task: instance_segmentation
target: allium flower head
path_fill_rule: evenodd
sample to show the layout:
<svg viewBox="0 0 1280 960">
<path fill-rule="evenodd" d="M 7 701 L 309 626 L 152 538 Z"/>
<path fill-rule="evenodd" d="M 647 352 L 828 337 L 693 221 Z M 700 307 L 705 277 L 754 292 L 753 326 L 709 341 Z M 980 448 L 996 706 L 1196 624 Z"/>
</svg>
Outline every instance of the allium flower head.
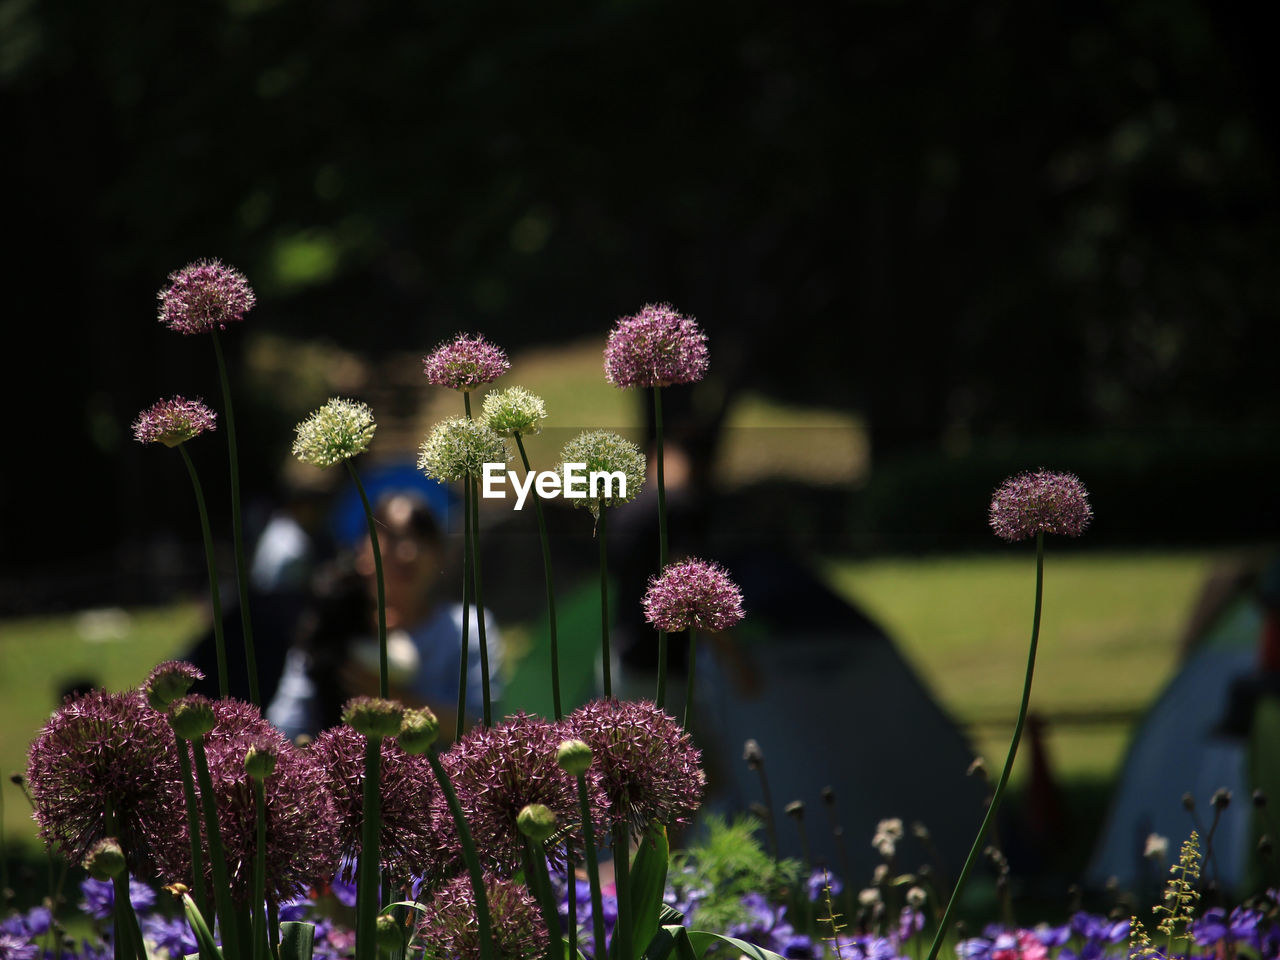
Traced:
<svg viewBox="0 0 1280 960">
<path fill-rule="evenodd" d="M 677 633 L 691 628 L 711 632 L 719 632 L 739 622 L 743 617 L 741 593 L 722 566 L 698 558 L 667 565 L 660 575 L 651 579 L 643 604 L 646 619 L 660 630 L 669 633 Z"/>
<path fill-rule="evenodd" d="M 621 318 L 609 336 L 604 353 L 604 367 L 608 382 L 618 387 L 653 387 L 700 381 L 705 374 L 709 364 L 706 336 L 694 319 L 680 314 L 668 304 L 648 304 L 633 316 Z"/>
<path fill-rule="evenodd" d="M 481 421 L 464 418 L 448 418 L 437 424 L 420 447 L 417 467 L 429 477 L 444 482 L 456 482 L 468 477 L 480 477 L 483 471 L 483 464 L 490 462 L 506 463 L 509 458 L 501 437 Z"/>
<path fill-rule="evenodd" d="M 216 414 L 199 400 L 188 400 L 178 395 L 168 399 L 159 401 L 139 414 L 133 425 L 133 434 L 136 440 L 143 443 L 159 442 L 168 447 L 175 447 L 207 431 L 216 430 Z"/>
<path fill-rule="evenodd" d="M 406 754 L 394 737 L 382 739 L 380 781 L 382 826 L 380 836 L 380 849 L 385 868 L 397 879 L 419 876 L 428 870 L 430 852 L 435 836 L 432 800 L 438 790 L 427 756 Z M 354 879 L 355 861 L 361 842 L 366 737 L 348 726 L 340 725 L 322 732 L 308 749 L 321 768 L 321 774 L 336 803 L 337 845 L 349 881 Z"/>
<path fill-rule="evenodd" d="M 497 960 L 530 960 L 545 954 L 549 941 L 548 932 L 536 904 L 523 885 L 500 879 L 488 878 L 485 885 Z M 427 955 L 455 960 L 479 960 L 481 955 L 476 917 L 477 907 L 469 876 L 460 876 L 441 889 L 433 899 L 419 932 L 427 948 Z"/>
<path fill-rule="evenodd" d="M 510 363 L 504 351 L 480 335 L 470 336 L 460 333 L 451 341 L 443 343 L 424 359 L 424 371 L 429 383 L 466 392 L 494 381 L 509 369 Z"/>
<path fill-rule="evenodd" d="M 1032 537 L 1041 532 L 1077 537 L 1087 528 L 1093 516 L 1086 488 L 1075 475 L 1067 473 L 1042 471 L 1020 474 L 1005 481 L 995 492 L 990 507 L 989 522 L 997 536 L 1009 541 L 1015 541 Z"/>
<path fill-rule="evenodd" d="M 572 735 L 590 745 L 593 756 L 592 771 L 598 771 L 609 806 L 608 818 L 614 823 L 629 823 L 637 835 L 654 822 L 666 825 L 685 822 L 700 805 L 705 786 L 705 776 L 699 764 L 700 754 L 675 719 L 648 701 L 624 701 L 601 699 L 584 704 L 564 720 Z"/>
<path fill-rule="evenodd" d="M 198 334 L 226 328 L 227 323 L 242 321 L 245 314 L 255 305 L 256 297 L 243 273 L 215 259 L 195 262 L 169 275 L 170 286 L 159 292 L 159 320 L 171 329 L 184 334 Z"/>
<path fill-rule="evenodd" d="M 599 430 L 583 432 L 564 445 L 561 454 L 562 463 L 584 463 L 587 476 L 599 472 L 621 474 L 625 479 L 625 487 L 616 482 L 611 485 L 611 495 L 605 496 L 606 488 L 603 484 L 597 488 L 594 498 L 589 487 L 586 497 L 572 500 L 575 506 L 586 506 L 598 519 L 601 507 L 619 506 L 634 499 L 639 493 L 646 477 L 646 458 L 637 445 L 614 433 Z"/>
<path fill-rule="evenodd" d="M 364 403 L 334 397 L 296 426 L 296 435 L 292 449 L 293 454 L 299 461 L 321 467 L 328 467 L 356 456 L 366 451 L 372 441 L 376 427 L 370 408 Z"/>
<path fill-rule="evenodd" d="M 71 861 L 79 864 L 98 841 L 110 836 L 117 837 L 134 871 L 151 864 L 176 833 L 185 830 L 182 787 L 173 736 L 163 715 L 153 710 L 137 690 L 120 693 L 94 691 L 67 702 L 47 722 L 29 749 L 27 774 L 42 839 Z M 114 820 L 114 829 L 107 829 L 108 809 Z"/>
<path fill-rule="evenodd" d="M 474 837 L 485 838 L 480 853 L 487 870 L 506 877 L 520 868 L 524 839 L 518 827 L 520 812 L 529 804 L 543 805 L 560 823 L 571 824 L 580 820 L 576 779 L 565 772 L 557 762 L 558 747 L 565 738 L 563 726 L 535 716 L 516 714 L 491 727 L 475 727 L 441 756 Z M 588 791 L 600 802 L 598 776 L 588 773 Z M 451 840 L 439 859 L 450 858 L 457 853 Z M 563 857 L 563 847 L 547 851 L 558 863 Z"/>
<path fill-rule="evenodd" d="M 541 429 L 541 421 L 547 417 L 544 400 L 518 385 L 503 390 L 487 394 L 483 403 L 483 414 L 486 424 L 496 433 L 503 436 L 511 436 L 517 433 L 526 435 L 539 433 Z"/>
<path fill-rule="evenodd" d="M 250 901 L 257 825 L 252 776 L 245 769 L 245 759 L 251 748 L 258 754 L 275 754 L 275 767 L 263 783 L 267 812 L 266 891 L 268 899 L 287 900 L 313 886 L 327 882 L 337 869 L 337 812 L 319 760 L 308 751 L 294 746 L 264 718 L 256 706 L 230 698 L 211 702 L 216 720 L 204 743 L 233 896 L 239 904 Z M 175 845 L 165 865 L 167 879 L 185 881 L 191 869 L 184 819 L 181 844 Z M 212 871 L 206 862 L 206 882 L 212 885 Z"/>
</svg>

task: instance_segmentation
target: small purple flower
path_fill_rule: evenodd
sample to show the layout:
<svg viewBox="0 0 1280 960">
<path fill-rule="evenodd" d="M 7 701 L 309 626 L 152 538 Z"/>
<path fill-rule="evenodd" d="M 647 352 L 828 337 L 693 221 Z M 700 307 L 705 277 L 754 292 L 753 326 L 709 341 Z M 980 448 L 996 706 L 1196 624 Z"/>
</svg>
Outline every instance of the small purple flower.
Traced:
<svg viewBox="0 0 1280 960">
<path fill-rule="evenodd" d="M 166 956 L 172 960 L 179 960 L 188 955 L 196 953 L 199 948 L 196 939 L 184 917 L 167 918 L 158 914 L 154 914 L 141 919 L 140 924 L 144 940 L 154 946 L 154 954 Z"/>
<path fill-rule="evenodd" d="M 807 880 L 808 896 L 810 901 L 816 902 L 823 899 L 825 890 L 829 886 L 833 900 L 841 894 L 844 888 L 842 880 L 836 875 L 824 869 L 814 870 Z"/>
<path fill-rule="evenodd" d="M 701 803 L 706 777 L 700 766 L 700 753 L 676 720 L 649 701 L 621 701 L 601 698 L 583 705 L 565 719 L 573 737 L 587 742 L 593 753 L 593 767 L 599 771 L 603 789 L 609 805 L 608 819 L 615 823 L 628 823 L 637 835 L 655 822 L 667 825 L 685 822 Z"/>
<path fill-rule="evenodd" d="M 184 801 L 172 733 L 162 715 L 150 707 L 138 690 L 116 694 L 94 691 L 64 704 L 45 725 L 29 749 L 27 775 L 41 837 L 72 862 L 79 863 L 97 842 L 110 834 L 118 837 L 130 865 L 138 872 L 185 835 Z M 114 831 L 107 831 L 108 809 L 114 819 Z"/>
<path fill-rule="evenodd" d="M 435 839 L 433 798 L 437 791 L 427 756 L 406 754 L 393 736 L 382 740 L 380 777 L 381 815 L 380 850 L 384 866 L 397 880 L 422 874 L 429 868 L 430 852 Z M 356 857 L 361 840 L 366 737 L 344 724 L 323 731 L 308 750 L 319 765 L 336 804 L 337 846 L 344 858 L 338 872 L 341 879 L 351 881 L 355 879 Z"/>
<path fill-rule="evenodd" d="M 1056 473 L 1042 470 L 1037 472 L 1020 474 L 1005 481 L 994 494 L 989 510 L 989 522 L 996 535 L 1011 542 L 1032 537 L 1041 532 L 1077 537 L 1088 527 L 1093 515 L 1085 487 L 1076 476 L 1068 473 Z"/>
<path fill-rule="evenodd" d="M 490 877 L 485 884 L 497 956 L 505 960 L 531 960 L 545 952 L 548 944 L 548 932 L 536 904 L 523 885 Z M 460 876 L 441 889 L 430 903 L 426 919 L 419 929 L 430 955 L 454 958 L 458 960 L 479 960 L 480 951 L 474 894 L 469 876 Z"/>
<path fill-rule="evenodd" d="M 216 430 L 216 415 L 199 400 L 187 400 L 179 395 L 168 399 L 159 401 L 139 414 L 133 425 L 133 434 L 136 440 L 143 443 L 159 442 L 168 447 L 175 447 L 190 440 L 204 432 Z"/>
<path fill-rule="evenodd" d="M 1258 927 L 1262 918 L 1260 914 L 1242 906 L 1234 909 L 1228 917 L 1223 908 L 1218 907 L 1207 909 L 1203 916 L 1191 925 L 1190 932 L 1195 941 L 1202 946 L 1208 946 L 1220 943 L 1251 942 L 1257 949 L 1260 945 Z"/>
<path fill-rule="evenodd" d="M 423 360 L 425 374 L 429 383 L 466 392 L 494 381 L 509 369 L 510 363 L 504 351 L 480 335 L 470 336 L 460 333 L 452 340 L 440 345 Z"/>
<path fill-rule="evenodd" d="M 159 293 L 159 320 L 171 329 L 184 334 L 198 334 L 226 328 L 227 323 L 242 321 L 245 314 L 255 305 L 256 297 L 243 273 L 215 259 L 195 262 L 169 275 L 170 285 Z"/>
<path fill-rule="evenodd" d="M 0 960 L 34 960 L 39 954 L 39 947 L 24 938 L 6 933 L 0 933 Z"/>
<path fill-rule="evenodd" d="M 709 364 L 706 336 L 693 318 L 683 316 L 668 304 L 648 304 L 633 316 L 621 318 L 609 336 L 604 353 L 604 368 L 608 382 L 620 388 L 635 387 L 656 387 L 700 381 L 705 374 Z"/>
<path fill-rule="evenodd" d="M 100 920 L 105 920 L 110 918 L 114 909 L 114 887 L 112 881 L 104 881 L 87 878 L 81 884 L 82 899 L 81 908 L 86 914 Z M 130 901 L 136 913 L 143 914 L 154 907 L 156 900 L 156 893 L 148 886 L 130 876 L 129 887 Z"/>
<path fill-rule="evenodd" d="M 739 622 L 743 617 L 741 592 L 723 568 L 715 563 L 696 558 L 668 565 L 658 576 L 651 579 L 643 604 L 646 619 L 664 632 L 675 633 L 692 628 L 710 632 L 719 632 Z"/>
</svg>

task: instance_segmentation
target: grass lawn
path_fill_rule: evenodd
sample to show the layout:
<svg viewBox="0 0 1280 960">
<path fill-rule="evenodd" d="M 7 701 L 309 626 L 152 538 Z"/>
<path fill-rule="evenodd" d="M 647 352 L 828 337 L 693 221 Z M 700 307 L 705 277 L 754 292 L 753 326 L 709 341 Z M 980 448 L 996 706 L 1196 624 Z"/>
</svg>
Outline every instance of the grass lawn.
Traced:
<svg viewBox="0 0 1280 960">
<path fill-rule="evenodd" d="M 1110 780 L 1121 762 L 1133 722 L 1157 695 L 1176 666 L 1179 639 L 1201 584 L 1216 558 L 1212 553 L 1074 553 L 1056 556 L 1047 544 L 1042 625 L 1031 707 L 1049 720 L 1047 745 L 1054 770 L 1065 781 Z M 956 720 L 968 727 L 972 741 L 994 771 L 1003 763 L 1021 695 L 1034 599 L 1035 565 L 1034 546 L 1010 547 L 1007 556 L 963 556 L 828 563 L 830 582 L 882 624 L 923 679 Z"/>
</svg>

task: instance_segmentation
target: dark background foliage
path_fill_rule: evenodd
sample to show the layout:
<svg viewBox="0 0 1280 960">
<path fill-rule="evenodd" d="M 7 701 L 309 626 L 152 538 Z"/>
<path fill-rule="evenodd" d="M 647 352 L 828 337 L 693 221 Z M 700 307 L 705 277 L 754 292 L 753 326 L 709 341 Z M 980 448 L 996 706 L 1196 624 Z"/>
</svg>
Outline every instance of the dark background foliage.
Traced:
<svg viewBox="0 0 1280 960">
<path fill-rule="evenodd" d="M 96 568 L 128 569 L 134 546 L 164 521 L 163 498 L 190 500 L 182 476 L 143 476 L 127 449 L 134 413 L 167 392 L 219 397 L 208 344 L 167 333 L 154 322 L 154 295 L 168 272 L 200 256 L 218 256 L 246 271 L 261 297 L 251 321 L 294 336 L 321 336 L 362 351 L 425 350 L 457 329 L 481 329 L 510 349 L 597 333 L 647 300 L 671 300 L 709 329 L 722 398 L 748 383 L 789 399 L 854 408 L 867 417 L 876 467 L 867 489 L 841 497 L 824 546 L 930 547 L 974 542 L 976 525 L 949 532 L 947 499 L 986 495 L 1008 466 L 1091 467 L 1116 519 L 1099 542 L 1263 537 L 1276 534 L 1277 346 L 1277 78 L 1267 67 L 1269 32 L 1235 6 L 1180 0 L 1022 4 L 1012 0 L 737 2 L 360 3 L 353 0 L 198 0 L 177 4 L 4 0 L 0 5 L 0 76 L 6 177 L 8 366 L 3 573 L 23 591 L 55 572 L 64 585 Z M 268 475 L 265 438 L 245 413 L 246 483 Z M 211 500 L 225 481 L 210 451 Z"/>
</svg>

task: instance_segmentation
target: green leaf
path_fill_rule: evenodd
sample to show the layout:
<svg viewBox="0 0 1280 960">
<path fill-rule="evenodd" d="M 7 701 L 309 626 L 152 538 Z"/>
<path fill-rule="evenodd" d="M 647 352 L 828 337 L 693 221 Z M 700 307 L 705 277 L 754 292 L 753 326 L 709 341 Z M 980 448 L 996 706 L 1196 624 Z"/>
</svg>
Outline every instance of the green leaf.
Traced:
<svg viewBox="0 0 1280 960">
<path fill-rule="evenodd" d="M 677 930 L 674 935 L 677 960 L 699 960 L 698 954 L 694 950 L 687 931 L 682 925 Z"/>
<path fill-rule="evenodd" d="M 298 921 L 285 921 L 280 924 L 281 939 L 280 952 L 280 960 L 311 960 L 313 949 L 315 926 L 310 923 Z"/>
<path fill-rule="evenodd" d="M 665 826 L 654 824 L 641 841 L 635 858 L 631 866 L 631 899 L 633 922 L 633 942 L 637 960 L 644 954 L 649 943 L 658 932 L 669 861 L 669 848 Z"/>
<path fill-rule="evenodd" d="M 182 898 L 185 913 L 200 948 L 200 956 L 206 958 L 222 958 L 212 933 L 191 896 L 184 893 Z"/>
<path fill-rule="evenodd" d="M 586 960 L 586 957 L 579 951 L 570 954 L 569 943 L 567 938 L 562 938 L 563 954 L 566 960 Z"/>
<path fill-rule="evenodd" d="M 685 929 L 679 925 L 668 924 L 660 927 L 648 944 L 642 960 L 666 960 L 674 948 L 676 932 Z"/>
<path fill-rule="evenodd" d="M 696 955 L 701 956 L 717 941 L 732 945 L 741 955 L 753 960 L 785 960 L 780 955 L 751 943 L 735 938 L 712 933 L 705 931 L 687 931 L 686 935 Z"/>
</svg>

